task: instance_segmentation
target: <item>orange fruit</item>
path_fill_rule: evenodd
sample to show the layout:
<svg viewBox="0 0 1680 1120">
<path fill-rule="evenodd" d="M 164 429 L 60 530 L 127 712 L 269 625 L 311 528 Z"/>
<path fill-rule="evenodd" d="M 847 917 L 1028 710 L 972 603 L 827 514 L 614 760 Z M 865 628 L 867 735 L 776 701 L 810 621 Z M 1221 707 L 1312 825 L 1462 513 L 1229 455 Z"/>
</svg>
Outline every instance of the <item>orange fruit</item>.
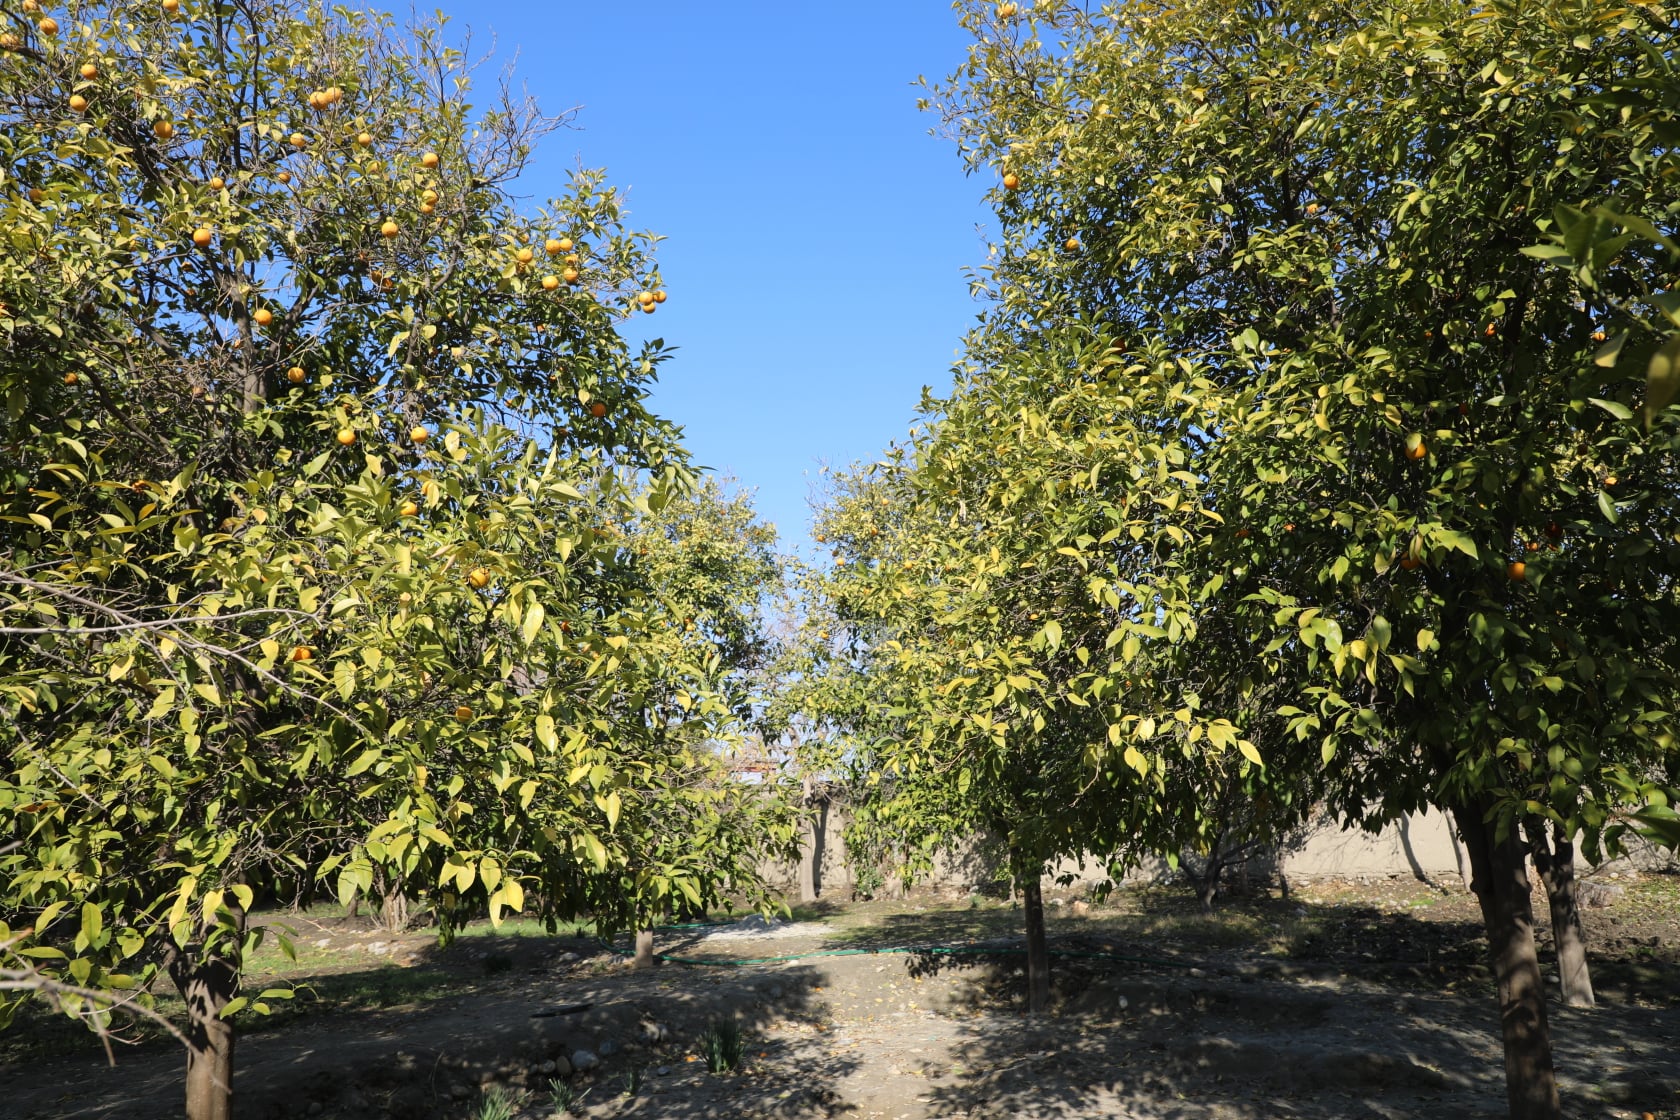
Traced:
<svg viewBox="0 0 1680 1120">
<path fill-rule="evenodd" d="M 290 660 L 296 662 L 312 660 L 313 654 L 309 647 L 300 645 L 294 647 L 291 651 L 290 656 Z"/>
<path fill-rule="evenodd" d="M 70 109 L 78 114 L 84 112 L 88 107 L 89 103 L 85 97 L 79 94 L 70 96 L 68 103 Z"/>
<path fill-rule="evenodd" d="M 1007 190 L 1013 191 L 1019 189 L 1020 185 L 1020 178 L 1013 172 L 1003 175 L 1002 184 Z"/>
<path fill-rule="evenodd" d="M 1484 334 L 1488 337 L 1496 336 L 1497 330 L 1496 324 L 1491 323 L 1486 326 Z"/>
<path fill-rule="evenodd" d="M 434 203 L 422 202 L 419 209 L 422 214 L 429 215 L 435 212 L 436 207 Z"/>
<path fill-rule="evenodd" d="M 551 256 L 560 254 L 565 251 L 560 240 L 555 238 L 548 238 L 544 244 L 545 252 Z"/>
<path fill-rule="evenodd" d="M 423 444 L 428 440 L 430 433 L 424 426 L 415 426 L 410 430 L 409 435 L 411 442 L 417 445 Z"/>
<path fill-rule="evenodd" d="M 1524 562 L 1520 561 L 1511 561 L 1506 568 L 1506 572 L 1509 579 L 1513 581 L 1524 581 L 1526 577 L 1526 566 Z"/>
<path fill-rule="evenodd" d="M 167 120 L 160 120 L 153 123 L 152 129 L 156 137 L 163 140 L 169 140 L 174 134 L 174 126 L 172 122 Z"/>
<path fill-rule="evenodd" d="M 662 288 L 654 292 L 654 299 L 656 303 L 663 304 L 668 298 L 667 293 Z"/>
<path fill-rule="evenodd" d="M 63 383 L 68 386 L 73 386 L 77 384 L 79 380 L 79 375 L 74 371 L 70 371 L 63 375 Z"/>
<path fill-rule="evenodd" d="M 370 133 L 362 132 L 356 136 L 356 142 L 363 147 L 369 147 L 374 143 L 374 138 Z"/>
<path fill-rule="evenodd" d="M 542 288 L 549 291 L 557 289 L 560 285 L 560 281 L 558 277 L 553 275 L 547 275 L 542 278 L 541 283 Z"/>
<path fill-rule="evenodd" d="M 1235 535 L 1238 540 L 1247 539 L 1250 535 L 1250 530 L 1246 528 L 1241 528 L 1236 531 Z"/>
<path fill-rule="evenodd" d="M 277 180 L 282 184 L 288 184 L 291 180 L 292 177 L 290 171 L 281 170 L 277 175 Z"/>
<path fill-rule="evenodd" d="M 429 169 L 436 168 L 439 164 L 439 157 L 437 153 L 433 152 L 427 152 L 421 156 L 421 165 Z"/>
<path fill-rule="evenodd" d="M 39 20 L 38 29 L 43 36 L 51 37 L 56 35 L 59 29 L 58 23 L 50 17 Z"/>
<path fill-rule="evenodd" d="M 654 294 L 650 291 L 645 290 L 638 292 L 636 298 L 637 302 L 644 303 L 649 303 L 654 302 Z"/>
<path fill-rule="evenodd" d="M 22 46 L 22 40 L 15 33 L 9 32 L 0 33 L 0 48 L 9 51 L 18 51 Z"/>
<path fill-rule="evenodd" d="M 221 177 L 217 176 L 212 178 L 208 181 L 208 185 L 211 189 L 219 191 L 225 188 L 225 182 Z"/>
<path fill-rule="evenodd" d="M 435 203 L 439 196 L 435 190 L 427 189 L 422 192 L 421 198 L 423 203 Z"/>
<path fill-rule="evenodd" d="M 347 447 L 353 445 L 356 441 L 357 436 L 353 430 L 346 428 L 338 431 L 336 438 L 339 443 Z"/>
<path fill-rule="evenodd" d="M 1602 342 L 1607 339 L 1607 335 L 1605 331 L 1601 329 L 1593 332 L 1592 336 L 1592 340 L 1596 342 Z"/>
<path fill-rule="evenodd" d="M 161 6 L 164 11 L 172 14 L 178 12 L 180 5 L 180 0 L 161 0 Z"/>
<path fill-rule="evenodd" d="M 302 367 L 294 366 L 287 370 L 287 380 L 294 384 L 301 384 L 306 378 L 306 372 Z"/>
<path fill-rule="evenodd" d="M 96 79 L 99 74 L 99 70 L 96 64 L 89 62 L 81 65 L 79 72 L 82 78 L 90 81 Z"/>
<path fill-rule="evenodd" d="M 1081 246 L 1077 237 L 1069 237 L 1064 243 L 1064 248 L 1069 252 L 1077 252 Z"/>
<path fill-rule="evenodd" d="M 474 567 L 467 575 L 468 582 L 474 589 L 482 589 L 490 583 L 491 573 L 484 567 Z"/>
<path fill-rule="evenodd" d="M 381 224 L 380 231 L 383 236 L 387 238 L 394 238 L 398 236 L 400 232 L 400 228 L 394 220 L 388 219 Z"/>
<path fill-rule="evenodd" d="M 562 277 L 567 284 L 576 284 L 580 278 L 580 273 L 577 268 L 568 266 L 562 273 Z"/>
<path fill-rule="evenodd" d="M 604 402 L 596 401 L 590 405 L 589 410 L 592 416 L 598 419 L 606 416 L 607 408 Z"/>
<path fill-rule="evenodd" d="M 267 326 L 272 322 L 273 316 L 272 312 L 266 308 L 259 308 L 252 315 L 253 321 L 260 326 Z"/>
<path fill-rule="evenodd" d="M 1525 545 L 1526 550 L 1530 552 L 1536 552 L 1540 550 L 1541 546 L 1539 542 L 1535 541 L 1527 541 Z"/>
<path fill-rule="evenodd" d="M 1422 459 L 1427 455 L 1428 451 L 1427 446 L 1420 436 L 1415 444 L 1409 444 L 1406 450 L 1406 457 L 1412 461 L 1417 461 Z"/>
<path fill-rule="evenodd" d="M 341 88 L 333 86 L 326 91 L 326 95 L 331 103 L 337 103 L 342 100 L 343 92 Z"/>
<path fill-rule="evenodd" d="M 304 148 L 308 142 L 307 138 L 304 134 L 294 132 L 289 137 L 289 141 L 292 146 L 299 149 Z"/>
<path fill-rule="evenodd" d="M 463 724 L 470 723 L 474 717 L 473 709 L 469 706 L 463 704 L 457 707 L 454 712 L 454 718 L 459 722 Z"/>
<path fill-rule="evenodd" d="M 307 101 L 311 108 L 318 110 L 324 110 L 330 103 L 325 97 L 323 91 L 311 91 L 307 97 Z"/>
<path fill-rule="evenodd" d="M 1319 205 L 1316 203 L 1309 203 L 1306 208 L 1306 213 L 1309 215 L 1315 215 L 1319 210 Z"/>
<path fill-rule="evenodd" d="M 193 232 L 192 236 L 192 240 L 195 245 L 200 248 L 205 248 L 209 246 L 212 240 L 213 234 L 208 228 L 200 227 Z"/>
<path fill-rule="evenodd" d="M 516 253 L 516 260 L 521 264 L 528 264 L 534 259 L 534 251 L 528 247 L 521 247 Z"/>
<path fill-rule="evenodd" d="M 1405 570 L 1413 570 L 1421 566 L 1422 561 L 1420 557 L 1408 553 L 1399 560 L 1400 567 Z"/>
<path fill-rule="evenodd" d="M 411 499 L 403 502 L 399 508 L 400 515 L 404 517 L 411 517 L 417 515 L 419 511 L 419 505 Z"/>
<path fill-rule="evenodd" d="M 656 303 L 650 301 L 645 303 L 640 303 L 637 305 L 641 311 L 648 314 L 652 314 L 656 309 Z"/>
</svg>

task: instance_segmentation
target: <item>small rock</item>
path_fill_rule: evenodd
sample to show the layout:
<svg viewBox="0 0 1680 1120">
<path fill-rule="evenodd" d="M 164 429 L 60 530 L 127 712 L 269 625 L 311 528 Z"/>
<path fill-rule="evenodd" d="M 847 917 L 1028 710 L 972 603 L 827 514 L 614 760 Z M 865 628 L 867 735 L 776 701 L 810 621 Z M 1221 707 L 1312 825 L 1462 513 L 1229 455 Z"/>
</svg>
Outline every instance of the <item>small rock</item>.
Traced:
<svg viewBox="0 0 1680 1120">
<path fill-rule="evenodd" d="M 316 948 L 327 948 L 330 944 L 330 938 L 326 937 L 322 937 L 313 942 L 313 946 Z"/>
<path fill-rule="evenodd" d="M 573 1052 L 570 1057 L 570 1062 L 574 1070 L 581 1072 L 586 1072 L 599 1066 L 599 1057 L 591 1051 L 579 1049 Z"/>
<path fill-rule="evenodd" d="M 1077 900 L 1072 904 L 1071 911 L 1074 916 L 1081 917 L 1088 916 L 1091 909 L 1090 904 L 1083 900 Z"/>
<path fill-rule="evenodd" d="M 671 1066 L 658 1066 L 655 1072 L 657 1076 L 668 1076 L 671 1072 Z"/>
<path fill-rule="evenodd" d="M 551 1076 L 555 1074 L 557 1069 L 557 1062 L 550 1060 L 546 1060 L 534 1067 L 536 1072 L 540 1075 L 545 1076 Z"/>
<path fill-rule="evenodd" d="M 551 1064 L 554 1066 L 553 1075 L 562 1078 L 570 1076 L 574 1071 L 572 1063 L 567 1057 L 558 1056 L 550 1063 L 543 1063 L 547 1065 Z"/>
<path fill-rule="evenodd" d="M 1121 1012 L 1127 1010 L 1129 1006 L 1129 1000 L 1124 994 L 1118 997 L 1118 1008 Z"/>
<path fill-rule="evenodd" d="M 597 1053 L 601 1058 L 609 1057 L 618 1052 L 619 1046 L 615 1040 L 609 1039 L 600 1043 L 597 1048 Z"/>
<path fill-rule="evenodd" d="M 468 1085 L 461 1083 L 452 1084 L 448 1094 L 455 1100 L 465 1100 L 473 1096 L 474 1090 Z"/>
<path fill-rule="evenodd" d="M 783 998 L 784 994 L 784 990 L 782 986 L 778 984 L 771 987 L 769 994 L 772 999 L 779 1000 Z"/>
</svg>

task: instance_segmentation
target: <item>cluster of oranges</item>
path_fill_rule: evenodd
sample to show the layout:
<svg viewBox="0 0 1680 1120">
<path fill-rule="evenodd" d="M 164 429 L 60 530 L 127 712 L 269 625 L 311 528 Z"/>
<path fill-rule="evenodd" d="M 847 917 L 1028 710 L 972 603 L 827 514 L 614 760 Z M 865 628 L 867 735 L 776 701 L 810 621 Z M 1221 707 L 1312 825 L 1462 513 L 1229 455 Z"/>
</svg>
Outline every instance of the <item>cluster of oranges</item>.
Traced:
<svg viewBox="0 0 1680 1120">
<path fill-rule="evenodd" d="M 311 91 L 307 99 L 310 107 L 319 111 L 324 111 L 343 100 L 343 92 L 341 88 L 333 86 L 322 90 Z"/>
<path fill-rule="evenodd" d="M 644 290 L 638 293 L 636 301 L 641 311 L 651 314 L 658 304 L 665 302 L 667 295 L 662 289 L 652 291 Z"/>
</svg>

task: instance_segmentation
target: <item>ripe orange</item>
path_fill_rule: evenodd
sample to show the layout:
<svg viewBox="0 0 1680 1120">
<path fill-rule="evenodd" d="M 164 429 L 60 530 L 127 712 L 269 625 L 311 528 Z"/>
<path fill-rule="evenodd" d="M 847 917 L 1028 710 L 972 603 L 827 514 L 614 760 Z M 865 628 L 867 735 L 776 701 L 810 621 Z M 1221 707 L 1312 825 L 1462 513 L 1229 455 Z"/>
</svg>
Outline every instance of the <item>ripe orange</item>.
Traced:
<svg viewBox="0 0 1680 1120">
<path fill-rule="evenodd" d="M 173 14 L 179 10 L 180 4 L 180 0 L 161 0 L 161 6 L 165 12 Z"/>
<path fill-rule="evenodd" d="M 1316 215 L 1320 208 L 1316 202 L 1314 203 L 1309 203 L 1306 208 L 1306 213 L 1309 215 Z"/>
<path fill-rule="evenodd" d="M 1064 248 L 1069 252 L 1077 252 L 1081 246 L 1080 242 L 1077 237 L 1069 237 L 1064 243 Z"/>
<path fill-rule="evenodd" d="M 1607 335 L 1605 331 L 1601 329 L 1593 332 L 1592 336 L 1592 340 L 1596 342 L 1602 342 L 1607 339 Z"/>
<path fill-rule="evenodd" d="M 1282 526 L 1285 532 L 1292 532 L 1296 529 L 1295 523 L 1286 523 Z"/>
<path fill-rule="evenodd" d="M 1014 191 L 1020 188 L 1020 178 L 1013 172 L 1003 175 L 1002 184 L 1007 190 Z"/>
<path fill-rule="evenodd" d="M 1541 546 L 1538 541 L 1526 541 L 1525 546 L 1526 550 L 1530 552 L 1536 552 L 1540 550 Z"/>
<path fill-rule="evenodd" d="M 1236 531 L 1235 535 L 1238 540 L 1247 539 L 1250 535 L 1250 530 L 1246 528 L 1240 528 Z"/>
<path fill-rule="evenodd" d="M 96 64 L 89 62 L 81 65 L 79 72 L 82 78 L 90 81 L 96 79 L 99 74 L 99 70 Z"/>
<path fill-rule="evenodd" d="M 286 375 L 288 380 L 294 384 L 301 384 L 306 378 L 306 372 L 302 367 L 294 366 L 289 368 Z"/>
<path fill-rule="evenodd" d="M 9 51 L 18 51 L 22 46 L 22 39 L 14 33 L 10 32 L 0 33 L 0 48 Z"/>
<path fill-rule="evenodd" d="M 639 309 L 644 313 L 653 314 L 657 306 L 654 302 L 638 303 Z"/>
<path fill-rule="evenodd" d="M 70 109 L 78 114 L 84 112 L 88 107 L 89 103 L 85 97 L 79 94 L 70 96 L 68 103 Z"/>
<path fill-rule="evenodd" d="M 40 6 L 38 0 L 22 0 L 21 7 L 24 12 L 28 14 L 37 14 L 40 10 Z"/>
<path fill-rule="evenodd" d="M 589 410 L 592 416 L 598 419 L 606 416 L 607 408 L 604 402 L 598 401 L 594 401 L 590 406 Z"/>
<path fill-rule="evenodd" d="M 218 176 L 211 178 L 208 182 L 208 186 L 213 190 L 221 191 L 225 186 L 225 180 Z"/>
<path fill-rule="evenodd" d="M 343 97 L 343 92 L 341 88 L 332 85 L 326 92 L 328 99 L 333 103 L 337 103 L 341 101 Z"/>
<path fill-rule="evenodd" d="M 297 662 L 308 661 L 312 659 L 313 655 L 312 650 L 306 646 L 299 645 L 294 647 L 291 651 L 290 656 L 290 660 Z"/>
<path fill-rule="evenodd" d="M 541 283 L 542 288 L 549 291 L 556 290 L 560 285 L 560 281 L 558 277 L 554 275 L 547 275 L 542 278 Z"/>
<path fill-rule="evenodd" d="M 63 375 L 63 383 L 68 386 L 73 386 L 77 384 L 79 380 L 79 375 L 74 371 L 70 371 Z"/>
<path fill-rule="evenodd" d="M 160 120 L 155 122 L 152 127 L 154 134 L 158 139 L 167 140 L 173 137 L 175 131 L 173 123 L 167 120 Z"/>
<path fill-rule="evenodd" d="M 1497 330 L 1496 324 L 1491 323 L 1486 326 L 1484 334 L 1488 337 L 1496 336 Z"/>
<path fill-rule="evenodd" d="M 474 567 L 467 575 L 468 582 L 474 589 L 482 589 L 490 583 L 491 573 L 484 567 Z"/>
<path fill-rule="evenodd" d="M 410 430 L 409 435 L 411 442 L 417 445 L 423 444 L 428 440 L 430 433 L 424 426 L 415 426 Z"/>
<path fill-rule="evenodd" d="M 307 145 L 308 141 L 306 136 L 301 133 L 294 132 L 289 137 L 290 144 L 295 148 L 302 149 Z"/>
<path fill-rule="evenodd" d="M 551 256 L 560 254 L 565 251 L 560 240 L 555 238 L 548 238 L 544 244 L 545 252 Z"/>
<path fill-rule="evenodd" d="M 29 200 L 33 203 L 38 204 L 44 200 L 46 194 L 39 188 L 30 188 L 28 192 Z"/>
<path fill-rule="evenodd" d="M 439 157 L 437 153 L 433 152 L 426 152 L 421 158 L 421 165 L 429 169 L 436 168 L 439 164 Z"/>
<path fill-rule="evenodd" d="M 58 23 L 50 17 L 41 19 L 37 25 L 41 34 L 48 37 L 55 36 L 59 29 Z"/>
<path fill-rule="evenodd" d="M 381 224 L 380 231 L 383 236 L 387 238 L 394 238 L 398 236 L 400 232 L 400 228 L 394 220 L 388 219 Z"/>
<path fill-rule="evenodd" d="M 411 517 L 417 515 L 419 511 L 419 507 L 417 503 L 412 500 L 407 500 L 402 503 L 399 509 L 400 515 L 404 517 Z"/>
<path fill-rule="evenodd" d="M 568 266 L 562 273 L 562 277 L 567 284 L 576 284 L 580 278 L 580 273 L 577 268 Z"/>
<path fill-rule="evenodd" d="M 668 297 L 666 291 L 662 289 L 654 291 L 654 299 L 656 303 L 664 304 Z"/>
<path fill-rule="evenodd" d="M 277 173 L 277 180 L 282 184 L 288 184 L 291 180 L 292 176 L 289 171 L 282 170 Z"/>
<path fill-rule="evenodd" d="M 362 132 L 356 136 L 356 142 L 363 147 L 369 147 L 374 143 L 374 138 L 370 133 Z"/>
<path fill-rule="evenodd" d="M 534 259 L 534 253 L 532 249 L 528 247 L 521 247 L 516 253 L 516 259 L 519 264 L 528 264 Z"/>
<path fill-rule="evenodd" d="M 311 108 L 318 110 L 323 110 L 329 106 L 330 102 L 325 96 L 324 91 L 317 90 L 309 93 L 307 101 Z"/>
<path fill-rule="evenodd" d="M 423 203 L 435 203 L 439 196 L 435 190 L 427 189 L 422 192 L 421 198 Z"/>
<path fill-rule="evenodd" d="M 267 326 L 272 322 L 273 314 L 268 308 L 258 308 L 252 315 L 253 321 L 260 326 Z"/>
<path fill-rule="evenodd" d="M 637 294 L 636 299 L 637 303 L 652 303 L 655 299 L 654 294 L 650 291 L 643 290 Z"/>
<path fill-rule="evenodd" d="M 1401 568 L 1405 570 L 1413 570 L 1421 566 L 1422 562 L 1421 558 L 1408 552 L 1399 561 Z"/>
<path fill-rule="evenodd" d="M 470 723 L 474 717 L 473 708 L 464 704 L 455 708 L 454 717 L 458 722 L 464 724 Z"/>
<path fill-rule="evenodd" d="M 435 203 L 426 202 L 422 202 L 419 207 L 420 213 L 427 215 L 433 214 L 436 209 Z"/>
<path fill-rule="evenodd" d="M 1526 577 L 1526 566 L 1524 562 L 1520 561 L 1512 561 L 1507 565 L 1506 572 L 1509 579 L 1513 581 L 1524 581 Z"/>
<path fill-rule="evenodd" d="M 1415 444 L 1408 444 L 1406 451 L 1406 457 L 1412 461 L 1417 461 L 1422 459 L 1427 455 L 1428 451 L 1427 446 L 1420 436 Z"/>
<path fill-rule="evenodd" d="M 192 240 L 195 245 L 201 249 L 209 246 L 213 238 L 213 234 L 208 228 L 200 227 L 193 232 L 192 236 Z"/>
<path fill-rule="evenodd" d="M 356 442 L 357 436 L 353 430 L 346 428 L 338 431 L 336 438 L 339 443 L 347 447 L 352 445 Z"/>
<path fill-rule="evenodd" d="M 1607 475 L 1604 479 L 1604 487 L 1614 487 L 1620 481 L 1616 475 Z"/>
</svg>

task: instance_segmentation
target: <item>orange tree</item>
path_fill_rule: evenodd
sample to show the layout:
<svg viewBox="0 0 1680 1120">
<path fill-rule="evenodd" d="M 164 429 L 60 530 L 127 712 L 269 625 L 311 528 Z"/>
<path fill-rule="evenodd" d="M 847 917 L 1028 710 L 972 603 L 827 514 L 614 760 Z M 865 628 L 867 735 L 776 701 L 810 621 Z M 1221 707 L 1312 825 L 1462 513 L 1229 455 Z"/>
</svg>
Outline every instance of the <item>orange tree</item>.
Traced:
<svg viewBox="0 0 1680 1120">
<path fill-rule="evenodd" d="M 1152 772 L 1183 755 L 1175 717 L 1228 719 L 1267 750 L 1266 767 L 1296 790 L 1310 773 L 1342 820 L 1373 825 L 1428 805 L 1452 812 L 1469 849 L 1497 976 L 1512 1116 L 1560 1115 L 1532 928 L 1521 825 L 1545 822 L 1559 838 L 1614 845 L 1620 810 L 1673 799 L 1676 522 L 1669 492 L 1678 435 L 1657 337 L 1631 322 L 1626 308 L 1671 283 L 1673 259 L 1649 237 L 1578 231 L 1583 200 L 1641 214 L 1658 235 L 1673 228 L 1672 16 L 1659 4 L 1536 3 L 1114 4 L 1097 11 L 1055 0 L 1031 8 L 957 5 L 978 39 L 965 68 L 935 96 L 973 169 L 999 175 L 1000 246 L 983 283 L 997 301 L 985 329 L 993 377 L 1075 378 L 1099 367 L 1055 356 L 1081 334 L 1125 353 L 1111 373 L 1128 404 L 1086 421 L 1146 453 L 1131 470 L 1089 476 L 1111 511 L 1109 529 L 1066 546 L 1122 604 L 1112 648 L 1155 668 L 1156 688 L 1131 693 L 1113 719 L 1117 748 Z M 1554 232 L 1578 268 L 1551 268 L 1525 251 Z M 1209 666 L 1230 668 L 1217 693 L 1187 689 Z M 1115 556 L 1114 541 L 1152 541 L 1148 563 Z M 1263 716 L 1283 734 L 1252 736 Z"/>
<path fill-rule="evenodd" d="M 85 4 L 54 13 L 7 10 L 0 48 L 0 306 L 0 715 L 14 731 L 0 758 L 0 934 L 10 976 L 27 972 L 68 1011 L 102 1030 L 118 1001 L 143 1001 L 166 974 L 186 997 L 189 1116 L 226 1115 L 242 957 L 266 930 L 245 920 L 253 905 L 328 883 L 346 900 L 360 890 L 426 900 L 444 924 L 524 906 L 554 919 L 588 911 L 616 920 L 622 887 L 608 870 L 648 847 L 659 816 L 626 812 L 696 772 L 736 719 L 714 669 L 684 644 L 670 598 L 619 529 L 694 488 L 673 428 L 641 405 L 665 350 L 628 347 L 615 327 L 660 288 L 647 237 L 625 229 L 619 196 L 591 171 L 536 213 L 516 211 L 506 190 L 551 120 L 504 91 L 475 111 L 463 58 L 434 23 L 397 31 L 386 18 L 281 3 Z M 731 826 L 728 798 L 700 798 L 665 878 L 682 894 L 709 892 L 720 877 L 752 894 L 760 828 Z M 651 691 L 688 696 L 689 716 L 653 737 L 630 701 Z"/>
</svg>

